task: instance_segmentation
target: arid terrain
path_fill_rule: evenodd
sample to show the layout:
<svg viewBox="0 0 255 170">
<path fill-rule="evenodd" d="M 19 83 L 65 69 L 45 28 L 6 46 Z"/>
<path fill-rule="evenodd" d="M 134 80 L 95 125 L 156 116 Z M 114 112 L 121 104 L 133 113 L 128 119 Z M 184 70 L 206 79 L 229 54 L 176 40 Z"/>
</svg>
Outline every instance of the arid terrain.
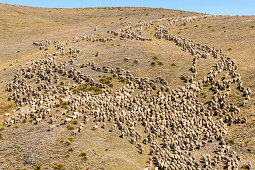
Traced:
<svg viewBox="0 0 255 170">
<path fill-rule="evenodd" d="M 255 169 L 255 52 L 255 16 L 220 16 L 166 9 L 122 7 L 106 8 L 78 8 L 74 9 L 40 8 L 0 4 L 0 151 L 0 169 L 149 169 Z"/>
</svg>

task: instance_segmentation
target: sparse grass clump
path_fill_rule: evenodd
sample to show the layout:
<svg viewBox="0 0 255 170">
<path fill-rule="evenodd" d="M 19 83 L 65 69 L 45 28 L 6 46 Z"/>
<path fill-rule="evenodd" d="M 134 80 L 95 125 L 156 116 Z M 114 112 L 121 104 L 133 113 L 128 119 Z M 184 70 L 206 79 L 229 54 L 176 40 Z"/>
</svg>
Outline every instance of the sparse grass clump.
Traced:
<svg viewBox="0 0 255 170">
<path fill-rule="evenodd" d="M 228 51 L 232 50 L 232 48 L 228 48 Z"/>
<path fill-rule="evenodd" d="M 204 103 L 207 104 L 208 104 L 212 101 L 208 100 Z"/>
<path fill-rule="evenodd" d="M 69 148 L 68 151 L 71 152 L 73 151 L 73 148 Z"/>
<path fill-rule="evenodd" d="M 68 158 L 70 157 L 70 154 L 66 154 L 65 157 Z"/>
<path fill-rule="evenodd" d="M 163 62 L 159 61 L 157 61 L 158 66 L 159 65 L 163 65 Z"/>
<path fill-rule="evenodd" d="M 124 83 L 125 83 L 126 80 L 124 79 L 120 79 L 119 82 Z"/>
<path fill-rule="evenodd" d="M 88 160 L 88 157 L 87 156 L 83 156 L 82 159 L 87 160 Z"/>
<path fill-rule="evenodd" d="M 64 165 L 59 163 L 58 163 L 54 165 L 54 169 L 60 169 L 64 167 Z"/>
<path fill-rule="evenodd" d="M 207 87 L 210 86 L 210 83 L 207 83 L 203 84 L 203 87 Z"/>
<path fill-rule="evenodd" d="M 4 138 L 3 137 L 3 136 L 0 132 L 0 139 Z"/>
<path fill-rule="evenodd" d="M 1 128 L 0 126 L 0 131 L 4 130 L 4 129 L 3 125 Z"/>
<path fill-rule="evenodd" d="M 103 76 L 103 77 L 99 79 L 99 81 L 100 83 L 108 85 L 109 87 L 113 87 L 113 84 L 111 83 L 112 77 L 108 76 Z"/>
<path fill-rule="evenodd" d="M 158 57 L 157 56 L 153 56 L 152 59 L 154 60 L 158 60 Z"/>
<path fill-rule="evenodd" d="M 55 104 L 55 107 L 60 107 L 60 104 Z"/>
<path fill-rule="evenodd" d="M 203 92 L 201 92 L 201 96 L 204 98 L 205 98 L 209 95 L 207 93 Z"/>
<path fill-rule="evenodd" d="M 152 95 L 151 93 L 151 97 L 155 97 L 159 95 L 157 93 L 153 93 Z"/>
<path fill-rule="evenodd" d="M 244 164 L 244 165 L 241 166 L 241 169 L 250 169 L 249 165 Z"/>
<path fill-rule="evenodd" d="M 68 109 L 68 103 L 66 102 L 62 102 L 61 104 L 61 108 Z"/>
<path fill-rule="evenodd" d="M 74 127 L 69 125 L 67 127 L 68 130 L 74 130 Z"/>
<path fill-rule="evenodd" d="M 81 152 L 79 156 L 83 158 L 81 159 L 88 160 L 88 158 L 86 154 L 87 153 L 82 152 L 82 154 Z"/>
<path fill-rule="evenodd" d="M 34 170 L 41 170 L 41 166 L 40 165 L 36 165 L 34 168 Z"/>
<path fill-rule="evenodd" d="M 176 63 L 172 63 L 171 65 L 172 67 L 176 66 Z"/>
<path fill-rule="evenodd" d="M 73 125 L 77 125 L 78 123 L 78 121 L 77 120 L 73 120 L 72 123 Z"/>
<path fill-rule="evenodd" d="M 228 142 L 230 144 L 234 144 L 234 140 L 233 139 L 229 139 Z"/>
<path fill-rule="evenodd" d="M 98 87 L 96 87 L 90 84 L 90 83 L 86 83 L 84 84 L 80 87 L 78 87 L 71 90 L 75 93 L 79 93 L 79 91 L 85 92 L 89 91 L 93 91 L 94 93 L 94 95 L 101 94 L 102 93 L 102 89 Z"/>
<path fill-rule="evenodd" d="M 81 152 L 79 156 L 84 157 L 82 156 L 86 156 L 86 153 L 85 152 Z"/>
<path fill-rule="evenodd" d="M 65 141 L 65 143 L 68 147 L 71 143 L 70 141 Z"/>
<path fill-rule="evenodd" d="M 73 142 L 74 141 L 72 137 L 70 137 L 66 139 L 69 140 L 71 142 Z"/>
<path fill-rule="evenodd" d="M 22 123 L 26 123 L 27 121 L 28 120 L 24 119 L 23 118 Z"/>
</svg>

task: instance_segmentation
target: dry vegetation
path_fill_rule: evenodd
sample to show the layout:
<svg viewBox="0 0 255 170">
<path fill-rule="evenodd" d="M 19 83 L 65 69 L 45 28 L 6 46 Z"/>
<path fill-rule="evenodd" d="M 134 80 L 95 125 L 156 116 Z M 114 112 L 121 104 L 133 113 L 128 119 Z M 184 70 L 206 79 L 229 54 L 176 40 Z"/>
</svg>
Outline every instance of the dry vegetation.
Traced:
<svg viewBox="0 0 255 170">
<path fill-rule="evenodd" d="M 93 34 L 95 38 L 113 37 L 114 41 L 103 43 L 96 41 L 84 41 L 72 44 L 72 48 L 81 49 L 79 56 L 75 61 L 77 68 L 83 63 L 92 61 L 101 66 L 117 66 L 127 69 L 136 77 L 143 77 L 154 78 L 159 75 L 165 79 L 172 90 L 185 84 L 179 77 L 184 74 L 190 76 L 190 69 L 193 59 L 190 54 L 184 51 L 174 43 L 154 38 L 154 28 L 162 23 L 155 23 L 150 29 L 142 31 L 142 36 L 152 38 L 152 41 L 139 41 L 128 39 L 122 40 L 118 37 L 107 33 L 108 30 L 116 30 L 125 27 L 127 23 L 139 23 L 164 17 L 180 17 L 192 16 L 201 14 L 182 11 L 145 8 L 100 8 L 78 9 L 47 9 L 0 4 L 0 116 L 8 113 L 13 114 L 12 110 L 19 108 L 13 101 L 7 101 L 9 93 L 5 91 L 6 84 L 12 81 L 17 69 L 23 68 L 28 61 L 45 58 L 45 52 L 55 52 L 54 45 L 41 50 L 31 44 L 35 41 L 46 39 L 64 41 L 69 40 L 78 35 L 88 35 Z M 92 120 L 85 126 L 77 138 L 70 137 L 70 131 L 78 129 L 79 121 L 73 121 L 69 124 L 48 132 L 47 122 L 42 122 L 35 126 L 33 120 L 22 120 L 20 124 L 7 127 L 1 126 L 6 117 L 0 117 L 0 169 L 26 168 L 43 169 L 49 168 L 62 169 L 142 169 L 147 166 L 148 154 L 139 154 L 136 148 L 127 140 L 120 138 L 117 131 L 109 133 L 109 129 L 102 129 L 92 130 L 93 124 Z M 172 34 L 191 39 L 198 43 L 213 46 L 217 49 L 223 49 L 231 58 L 235 59 L 238 66 L 238 71 L 242 77 L 243 85 L 251 89 L 251 99 L 241 110 L 239 116 L 248 118 L 245 124 L 233 124 L 228 127 L 228 133 L 224 138 L 241 157 L 240 168 L 245 168 L 248 161 L 255 167 L 255 104 L 254 92 L 255 88 L 255 65 L 254 61 L 255 55 L 255 16 L 219 16 L 217 17 L 196 19 L 183 27 L 178 23 L 167 28 Z M 85 72 L 97 81 L 117 92 L 127 82 L 123 79 L 118 80 L 110 75 L 94 71 L 86 67 Z M 78 85 L 68 79 L 62 78 L 65 83 L 71 82 L 73 93 L 92 92 L 96 95 L 101 94 L 101 89 L 90 84 Z M 205 76 L 217 60 L 209 59 L 198 60 L 198 74 L 196 78 L 198 80 Z M 62 97 L 54 104 L 56 113 L 47 114 L 49 118 L 70 108 Z M 206 104 L 212 95 L 208 86 L 204 84 L 204 90 L 196 96 L 198 100 Z M 241 103 L 241 93 L 234 89 L 229 99 L 235 103 Z M 130 62 L 122 62 L 127 57 L 132 60 L 139 59 L 139 65 Z M 55 60 L 59 62 L 71 59 L 67 54 Z M 131 95 L 141 94 L 139 89 Z M 145 152 L 149 152 L 149 146 L 144 147 Z M 155 61 L 154 67 L 150 64 Z M 94 56 L 98 51 L 98 57 Z M 143 130 L 139 128 L 141 135 Z M 153 96 L 157 96 L 156 92 Z"/>
</svg>

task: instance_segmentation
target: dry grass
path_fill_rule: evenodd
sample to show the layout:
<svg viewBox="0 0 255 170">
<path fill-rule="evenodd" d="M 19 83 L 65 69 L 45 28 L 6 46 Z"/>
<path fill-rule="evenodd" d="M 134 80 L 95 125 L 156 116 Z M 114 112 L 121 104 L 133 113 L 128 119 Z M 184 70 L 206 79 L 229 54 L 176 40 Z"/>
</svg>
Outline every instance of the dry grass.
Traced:
<svg viewBox="0 0 255 170">
<path fill-rule="evenodd" d="M 44 58 L 45 50 L 39 51 L 37 47 L 32 47 L 32 42 L 47 39 L 65 41 L 77 35 L 100 35 L 100 37 L 111 37 L 112 35 L 106 34 L 106 30 L 119 30 L 121 23 L 125 24 L 129 22 L 136 23 L 140 20 L 146 21 L 164 16 L 168 17 L 198 15 L 194 13 L 173 10 L 142 8 L 104 8 L 82 9 L 48 9 L 16 6 L 0 4 L 0 77 L 0 115 L 11 111 L 16 108 L 13 102 L 7 101 L 8 94 L 4 91 L 6 83 L 11 81 L 16 70 L 32 59 Z M 34 154 L 42 168 L 50 167 L 65 168 L 79 169 L 89 166 L 95 168 L 120 169 L 128 168 L 133 169 L 141 169 L 145 167 L 148 155 L 139 155 L 133 146 L 126 140 L 120 139 L 118 133 L 110 133 L 106 130 L 91 131 L 85 128 L 80 137 L 72 141 L 68 140 L 70 132 L 75 127 L 70 125 L 62 127 L 59 133 L 55 132 L 51 134 L 46 132 L 46 125 L 41 125 L 35 128 L 32 123 L 25 123 L 13 128 L 7 128 L 0 131 L 3 137 L 0 150 L 4 147 L 11 148 L 0 153 L 5 156 L 4 160 L 16 160 L 13 164 L 23 166 L 24 152 L 15 152 L 20 149 L 31 151 L 35 150 L 39 152 Z M 111 43 L 85 42 L 70 45 L 73 47 L 82 49 L 81 56 L 76 62 L 80 64 L 89 61 L 94 61 L 101 66 L 120 66 L 129 69 L 135 76 L 152 78 L 161 74 L 168 82 L 170 87 L 174 88 L 184 84 L 179 78 L 182 74 L 191 75 L 189 69 L 192 63 L 192 56 L 183 51 L 173 43 L 156 39 L 144 42 L 132 40 L 121 41 L 117 38 Z M 201 19 L 190 22 L 187 26 L 170 26 L 169 31 L 174 34 L 189 38 L 199 43 L 214 46 L 218 49 L 222 49 L 229 54 L 231 58 L 236 59 L 245 86 L 249 87 L 255 92 L 255 65 L 253 61 L 255 56 L 255 16 L 236 17 L 226 16 L 213 18 Z M 253 157 L 255 142 L 254 136 L 255 126 L 254 95 L 252 94 L 251 101 L 242 111 L 241 116 L 248 116 L 248 123 L 241 125 L 232 125 L 226 138 L 246 160 L 254 161 Z M 198 80 L 209 71 L 216 60 L 212 59 L 198 61 Z M 208 89 L 210 85 L 197 97 L 201 102 L 206 103 L 211 95 Z M 113 92 L 123 86 L 123 81 L 112 79 Z M 139 58 L 139 65 L 123 62 L 124 57 L 130 57 L 132 61 Z M 229 100 L 238 103 L 240 96 L 235 90 Z M 99 74 L 85 68 L 86 73 L 97 79 Z M 153 28 L 143 32 L 143 36 L 153 37 Z M 153 67 L 149 66 L 152 61 L 161 62 Z M 86 153 L 84 160 L 78 155 L 82 152 Z M 96 25 L 99 31 L 92 31 Z M 69 108 L 60 102 L 59 106 Z M 99 51 L 99 56 L 95 57 L 96 51 Z M 57 164 L 55 159 L 62 162 Z M 141 92 L 137 91 L 133 95 Z M 15 142 L 15 146 L 10 145 Z M 64 55 L 63 59 L 68 58 Z M 77 123 L 72 122 L 75 126 Z M 49 52 L 53 49 L 49 48 Z"/>
</svg>

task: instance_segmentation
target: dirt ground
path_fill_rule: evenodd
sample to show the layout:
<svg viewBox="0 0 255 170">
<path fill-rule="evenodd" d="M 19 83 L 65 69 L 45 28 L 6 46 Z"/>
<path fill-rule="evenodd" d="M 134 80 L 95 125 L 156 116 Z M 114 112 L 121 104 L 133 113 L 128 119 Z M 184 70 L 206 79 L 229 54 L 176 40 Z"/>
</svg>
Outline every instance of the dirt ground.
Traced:
<svg viewBox="0 0 255 170">
<path fill-rule="evenodd" d="M 97 8 L 75 9 L 48 9 L 0 4 L 0 110 L 0 114 L 11 113 L 13 109 L 17 108 L 13 102 L 7 100 L 8 94 L 5 90 L 6 84 L 12 80 L 16 70 L 26 65 L 29 61 L 45 57 L 46 50 L 40 50 L 31 43 L 47 39 L 51 40 L 70 41 L 75 36 L 92 34 L 96 37 L 114 37 L 106 30 L 116 30 L 125 27 L 127 23 L 138 23 L 164 17 L 180 17 L 202 15 L 197 13 L 164 9 L 140 8 Z M 147 165 L 148 155 L 138 153 L 136 148 L 126 140 L 119 138 L 119 133 L 101 129 L 95 131 L 91 131 L 92 124 L 88 124 L 83 132 L 76 137 L 69 147 L 64 141 L 70 136 L 65 128 L 48 133 L 44 124 L 36 126 L 28 122 L 15 127 L 8 127 L 0 132 L 4 136 L 0 140 L 0 169 L 33 168 L 37 165 L 41 165 L 43 169 L 51 169 L 55 164 L 60 163 L 67 169 L 144 169 Z M 191 39 L 201 44 L 210 45 L 227 52 L 229 56 L 237 61 L 238 71 L 241 74 L 244 86 L 251 88 L 252 92 L 250 101 L 241 111 L 240 117 L 245 116 L 249 119 L 246 124 L 230 125 L 228 129 L 227 141 L 234 140 L 232 145 L 242 158 L 242 163 L 249 161 L 255 163 L 255 98 L 254 94 L 255 88 L 255 16 L 221 16 L 194 20 L 185 26 L 173 25 L 168 27 L 169 32 Z M 151 78 L 160 75 L 168 81 L 169 87 L 174 88 L 184 84 L 179 77 L 183 74 L 190 74 L 189 70 L 193 58 L 172 42 L 159 40 L 153 37 L 155 23 L 151 29 L 146 30 L 142 33 L 154 40 L 150 41 L 121 40 L 117 37 L 112 41 L 106 43 L 96 42 L 80 42 L 72 45 L 72 47 L 82 49 L 80 57 L 74 62 L 78 65 L 88 61 L 94 61 L 101 66 L 119 66 L 129 69 L 135 76 Z M 216 60 L 212 59 L 206 59 L 198 64 L 199 73 L 198 78 L 205 76 Z M 122 62 L 126 57 L 139 60 L 140 64 L 135 67 L 132 63 Z M 163 64 L 152 67 L 150 63 L 155 55 Z M 82 160 L 78 155 L 84 151 L 89 157 L 88 161 Z M 238 92 L 234 91 L 231 97 L 234 101 L 239 102 Z M 26 158 L 32 159 L 34 164 L 23 165 Z M 90 74 L 97 78 L 98 75 L 86 70 Z M 46 52 L 53 52 L 54 48 L 49 48 Z M 94 57 L 98 50 L 100 56 Z M 117 88 L 119 84 L 112 85 Z M 73 151 L 67 150 L 73 147 Z"/>
</svg>

